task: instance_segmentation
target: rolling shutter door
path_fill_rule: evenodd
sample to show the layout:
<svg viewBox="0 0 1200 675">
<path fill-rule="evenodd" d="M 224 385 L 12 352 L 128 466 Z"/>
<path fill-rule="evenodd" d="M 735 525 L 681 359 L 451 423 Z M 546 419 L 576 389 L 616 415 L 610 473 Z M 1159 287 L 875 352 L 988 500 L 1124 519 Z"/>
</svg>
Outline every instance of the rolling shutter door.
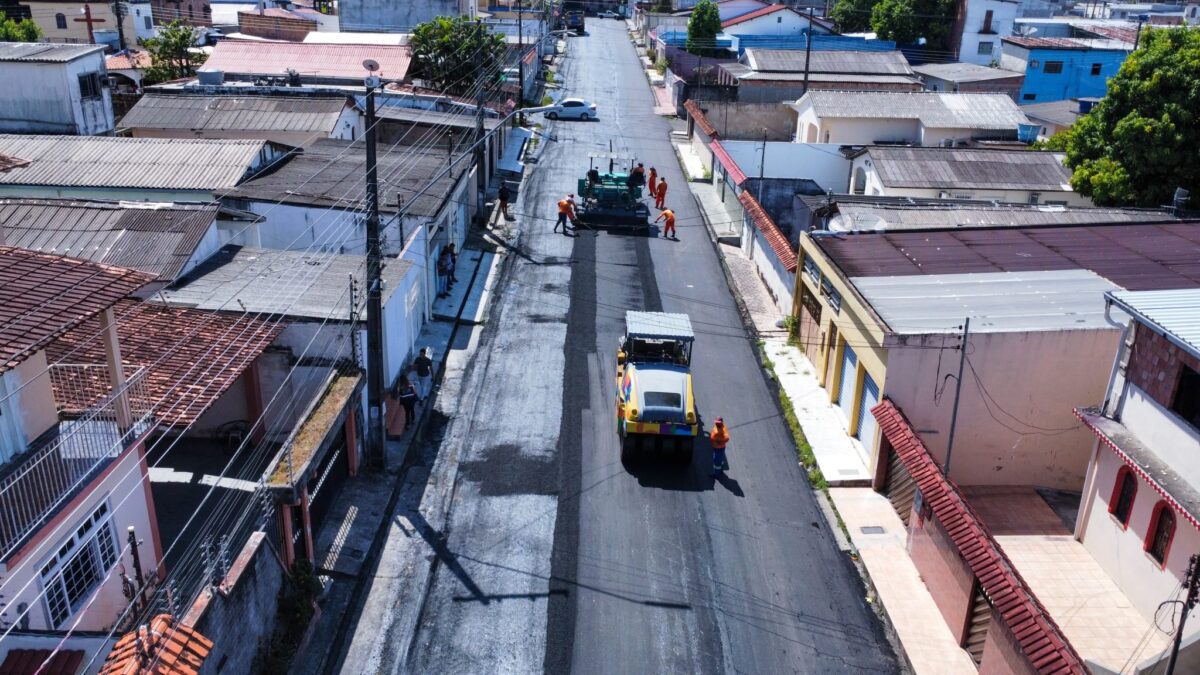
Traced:
<svg viewBox="0 0 1200 675">
<path fill-rule="evenodd" d="M 844 348 L 842 364 L 841 382 L 839 390 L 839 405 L 843 411 L 848 423 L 852 419 L 857 369 L 857 358 L 852 348 L 847 344 Z"/>
<path fill-rule="evenodd" d="M 863 388 L 860 399 L 860 413 L 857 430 L 855 434 L 870 454 L 878 428 L 876 421 L 870 411 L 879 403 L 879 389 L 868 373 L 864 378 Z"/>
<path fill-rule="evenodd" d="M 888 454 L 887 475 L 887 497 L 900 518 L 907 528 L 915 494 L 916 485 L 907 469 L 903 464 L 894 449 L 890 449 Z"/>
</svg>

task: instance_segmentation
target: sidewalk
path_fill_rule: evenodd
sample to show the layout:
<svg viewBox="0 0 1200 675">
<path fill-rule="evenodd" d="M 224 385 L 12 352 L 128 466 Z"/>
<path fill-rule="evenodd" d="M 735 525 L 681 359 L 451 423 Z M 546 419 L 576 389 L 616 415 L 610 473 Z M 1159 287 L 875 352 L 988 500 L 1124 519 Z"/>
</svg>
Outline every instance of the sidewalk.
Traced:
<svg viewBox="0 0 1200 675">
<path fill-rule="evenodd" d="M 387 531 L 384 521 L 398 503 L 415 503 L 422 495 L 430 470 L 422 465 L 418 450 L 431 434 L 436 437 L 445 423 L 436 400 L 444 396 L 453 399 L 475 346 L 477 330 L 470 330 L 484 318 L 504 255 L 480 249 L 483 242 L 474 232 L 458 260 L 458 282 L 450 296 L 434 302 L 433 318 L 424 325 L 416 343 L 430 348 L 435 370 L 435 387 L 429 401 L 418 409 L 416 421 L 400 438 L 386 441 L 387 472 L 375 472 L 363 468 L 357 476 L 348 480 L 329 508 L 325 521 L 315 535 L 317 570 L 326 589 L 318 601 L 320 610 L 315 628 L 309 632 L 315 636 L 295 657 L 289 672 L 300 674 L 322 673 L 332 649 L 342 646 L 335 638 L 354 605 L 362 583 L 363 566 L 376 555 L 382 533 Z M 468 326 L 467 335 L 460 334 L 458 326 Z"/>
</svg>

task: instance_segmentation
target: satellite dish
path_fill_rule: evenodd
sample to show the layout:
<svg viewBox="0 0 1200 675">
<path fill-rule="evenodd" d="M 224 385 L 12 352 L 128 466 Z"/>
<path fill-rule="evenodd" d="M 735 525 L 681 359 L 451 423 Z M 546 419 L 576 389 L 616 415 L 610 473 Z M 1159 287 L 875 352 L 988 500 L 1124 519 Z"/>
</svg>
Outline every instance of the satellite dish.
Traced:
<svg viewBox="0 0 1200 675">
<path fill-rule="evenodd" d="M 379 70 L 380 66 L 378 62 L 372 59 L 365 59 L 362 64 L 365 69 L 372 73 Z"/>
</svg>

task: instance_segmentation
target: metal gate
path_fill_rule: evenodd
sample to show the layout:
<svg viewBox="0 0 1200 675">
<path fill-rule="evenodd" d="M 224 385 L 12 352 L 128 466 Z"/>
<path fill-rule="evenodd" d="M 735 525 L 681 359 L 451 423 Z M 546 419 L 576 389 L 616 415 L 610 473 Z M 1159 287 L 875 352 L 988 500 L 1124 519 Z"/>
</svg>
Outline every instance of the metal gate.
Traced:
<svg viewBox="0 0 1200 675">
<path fill-rule="evenodd" d="M 964 642 L 964 646 L 977 666 L 980 666 L 992 614 L 992 608 L 978 581 L 976 580 L 971 611 L 971 616 Z"/>
<path fill-rule="evenodd" d="M 868 373 L 864 378 L 863 387 L 860 398 L 860 410 L 858 423 L 855 435 L 859 438 L 869 456 L 872 452 L 873 445 L 878 426 L 871 411 L 879 402 L 879 388 Z"/>
<path fill-rule="evenodd" d="M 855 401 L 854 390 L 857 378 L 857 356 L 851 347 L 847 343 L 844 347 L 839 393 L 839 405 L 845 414 L 848 428 L 852 422 L 854 401 Z"/>
<path fill-rule="evenodd" d="M 889 449 L 887 471 L 887 497 L 907 528 L 916 489 L 916 485 L 909 472 L 893 449 Z"/>
</svg>

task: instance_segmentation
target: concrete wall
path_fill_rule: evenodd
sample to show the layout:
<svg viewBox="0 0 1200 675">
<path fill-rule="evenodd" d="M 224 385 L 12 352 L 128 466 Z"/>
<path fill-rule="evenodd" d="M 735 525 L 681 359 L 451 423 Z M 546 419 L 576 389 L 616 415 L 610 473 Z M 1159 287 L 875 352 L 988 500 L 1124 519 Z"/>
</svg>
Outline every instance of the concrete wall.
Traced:
<svg viewBox="0 0 1200 675">
<path fill-rule="evenodd" d="M 1141 389 L 1155 402 L 1164 407 L 1171 407 L 1183 368 L 1187 367 L 1200 372 L 1200 360 L 1181 350 L 1166 339 L 1139 322 L 1134 325 L 1134 347 L 1126 372 L 1126 380 Z"/>
<path fill-rule="evenodd" d="M 58 420 L 47 369 L 47 362 L 44 350 L 39 350 L 14 368 L 0 375 L 0 465 L 4 464 L 14 456 L 25 451 L 29 443 L 56 424 Z"/>
<path fill-rule="evenodd" d="M 697 102 L 707 118 L 724 140 L 750 140 L 761 141 L 765 128 L 768 141 L 791 141 L 795 134 L 796 112 L 790 106 L 770 102 L 764 103 L 746 102 L 740 100 L 735 102 L 713 101 Z"/>
<path fill-rule="evenodd" d="M 318 30 L 318 21 L 297 17 L 287 17 L 267 15 L 259 15 L 256 11 L 237 12 L 239 31 L 245 34 L 269 39 L 301 42 L 307 34 Z"/>
<path fill-rule="evenodd" d="M 381 32 L 403 32 L 439 16 L 476 16 L 475 2 L 466 0 L 341 0 L 338 5 L 341 29 L 346 31 Z"/>
<path fill-rule="evenodd" d="M 1070 490 L 1081 490 L 1093 441 L 1091 432 L 1077 423 L 1070 403 L 1102 402 L 1107 387 L 1108 367 L 1115 357 L 1120 331 L 1108 330 L 1065 330 L 1012 333 L 977 333 L 969 337 L 971 369 L 964 376 L 950 476 L 961 485 L 1033 485 Z M 954 335 L 897 336 L 887 340 L 886 393 L 906 415 L 914 428 L 919 430 L 933 458 L 940 463 L 945 456 L 953 402 L 952 390 L 936 394 L 942 387 L 941 379 L 930 375 L 951 370 L 947 357 L 958 353 L 940 349 L 958 344 Z"/>
<path fill-rule="evenodd" d="M 0 81 L 4 82 L 5 92 L 0 98 L 0 133 L 33 133 L 79 135 L 95 135 L 109 133 L 115 128 L 110 89 L 101 87 L 99 97 L 84 100 L 81 96 L 79 75 L 97 73 L 102 77 L 106 75 L 103 53 L 97 52 L 67 63 L 41 63 L 7 62 L 0 64 Z"/>
<path fill-rule="evenodd" d="M 808 18 L 794 11 L 779 11 L 736 24 L 724 29 L 723 32 L 730 35 L 764 35 L 795 36 L 806 32 L 809 27 Z M 828 31 L 824 27 L 817 25 L 815 32 L 824 33 Z"/>
<path fill-rule="evenodd" d="M 765 285 L 774 302 L 780 319 L 789 314 L 793 303 L 793 290 L 795 286 L 795 273 L 788 271 L 768 243 L 760 230 L 753 225 L 753 220 L 746 218 L 742 238 L 742 246 L 754 263 L 761 279 Z"/>
<path fill-rule="evenodd" d="M 799 109 L 796 142 L 808 142 L 809 127 L 816 127 L 816 142 L 827 144 L 848 145 L 868 145 L 880 142 L 901 142 L 918 143 L 920 138 L 920 123 L 913 119 L 887 119 L 883 118 L 869 119 L 819 118 L 807 103 Z"/>
<path fill-rule="evenodd" d="M 121 555 L 128 526 L 134 526 L 142 543 L 138 547 L 144 571 L 157 569 L 160 555 L 156 524 L 150 517 L 151 509 L 145 465 L 139 444 L 127 450 L 62 507 L 54 517 L 0 567 L 0 582 L 13 591 L 3 599 L 9 620 L 15 621 L 21 605 L 29 606 L 28 630 L 52 630 L 74 625 L 78 631 L 106 630 L 127 606 L 119 575 L 109 575 L 79 608 L 62 625 L 51 625 L 40 573 L 49 560 L 94 512 L 101 503 L 107 501 L 109 517 L 112 529 L 95 528 L 80 541 L 91 541 L 94 536 L 113 536 L 114 550 L 119 554 L 116 563 L 132 571 L 132 560 L 129 554 Z"/>
<path fill-rule="evenodd" d="M 960 644 L 964 642 L 972 600 L 975 578 L 973 573 L 941 523 L 933 516 L 926 519 L 921 518 L 914 499 L 914 505 L 910 514 L 908 546 L 910 556 L 924 583 L 956 641 Z"/>
<path fill-rule="evenodd" d="M 1009 0 L 966 0 L 959 5 L 966 8 L 960 34 L 953 37 L 957 39 L 958 61 L 986 65 L 999 60 L 1001 52 L 1001 36 L 1012 35 L 1014 22 L 1018 7 L 1017 3 Z M 989 33 L 983 33 L 987 11 L 992 11 Z M 989 46 L 985 53 L 980 53 L 980 44 L 985 44 Z"/>
<path fill-rule="evenodd" d="M 722 141 L 721 144 L 743 172 L 748 176 L 784 179 L 805 179 L 813 181 L 823 190 L 846 192 L 850 167 L 850 162 L 839 150 L 839 146 L 827 144 L 813 144 L 782 142 L 767 142 L 764 162 L 763 143 L 749 140 Z"/>
<path fill-rule="evenodd" d="M 250 538 L 234 562 L 220 587 L 220 592 L 205 591 L 184 616 L 183 623 L 191 626 L 215 644 L 200 671 L 201 675 L 250 672 L 255 671 L 256 659 L 269 646 L 278 608 L 278 597 L 284 582 L 285 570 L 267 542 L 264 532 L 255 532 Z"/>
<path fill-rule="evenodd" d="M 1148 447 L 1153 449 L 1164 461 L 1182 476 L 1200 477 L 1200 430 L 1167 408 L 1163 406 L 1134 384 L 1128 383 L 1124 392 L 1118 414 L 1119 419 Z"/>
</svg>

